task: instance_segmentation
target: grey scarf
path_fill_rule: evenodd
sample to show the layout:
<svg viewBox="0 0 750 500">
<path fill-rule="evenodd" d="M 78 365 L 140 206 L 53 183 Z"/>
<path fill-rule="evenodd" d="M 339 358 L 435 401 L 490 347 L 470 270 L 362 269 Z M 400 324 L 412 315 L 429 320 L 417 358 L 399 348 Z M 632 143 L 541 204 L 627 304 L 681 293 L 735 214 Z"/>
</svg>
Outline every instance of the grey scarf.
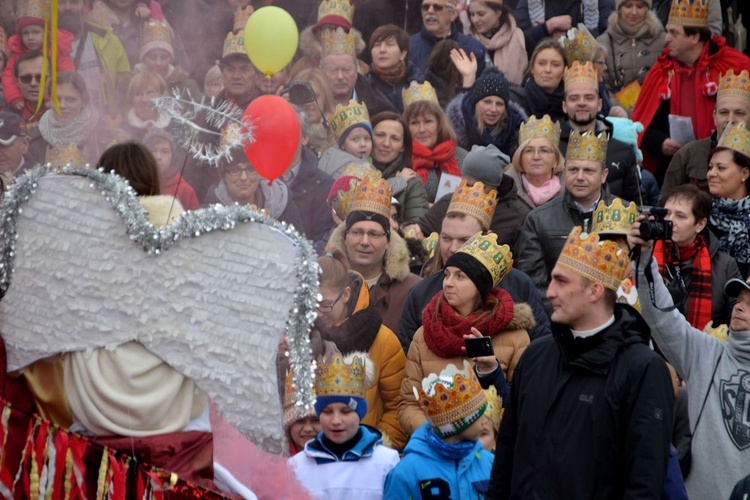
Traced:
<svg viewBox="0 0 750 500">
<path fill-rule="evenodd" d="M 71 121 L 66 123 L 60 122 L 54 109 L 50 109 L 43 114 L 39 123 L 39 131 L 44 140 L 52 147 L 65 146 L 74 143 L 79 146 L 83 144 L 94 130 L 98 122 L 96 114 L 90 106 L 85 106 L 80 115 Z"/>
</svg>

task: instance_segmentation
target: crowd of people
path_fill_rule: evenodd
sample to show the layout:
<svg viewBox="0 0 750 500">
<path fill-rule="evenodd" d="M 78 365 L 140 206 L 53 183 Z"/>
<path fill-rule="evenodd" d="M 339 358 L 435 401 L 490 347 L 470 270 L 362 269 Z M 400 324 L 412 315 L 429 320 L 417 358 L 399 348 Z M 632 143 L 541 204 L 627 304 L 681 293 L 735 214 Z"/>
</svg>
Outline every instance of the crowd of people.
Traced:
<svg viewBox="0 0 750 500">
<path fill-rule="evenodd" d="M 36 165 L 98 167 L 124 177 L 142 198 L 155 226 L 163 226 L 183 212 L 216 205 L 251 205 L 294 227 L 315 246 L 320 270 L 318 314 L 308 339 L 316 362 L 315 407 L 303 409 L 295 402 L 286 338 L 279 347 L 277 372 L 289 469 L 312 498 L 653 498 L 738 499 L 750 493 L 750 419 L 746 408 L 750 392 L 750 65 L 741 13 L 748 19 L 748 2 L 707 0 L 159 0 L 7 0 L 0 8 L 0 177 L 6 189 Z M 179 120 L 156 99 L 171 96 L 207 109 L 246 108 L 262 95 L 282 96 L 294 107 L 301 137 L 292 160 L 278 179 L 264 179 L 237 143 L 213 165 L 191 153 L 185 119 L 213 126 L 200 116 Z M 295 59 L 273 75 L 263 74 L 249 59 L 243 31 L 251 15 L 270 4 L 288 11 L 300 32 Z M 39 412 L 56 424 L 83 433 L 118 434 L 93 424 L 88 411 L 105 421 L 116 419 L 128 402 L 71 406 L 86 390 L 67 379 L 60 403 L 66 415 Z M 208 403 L 184 399 L 180 425 L 158 426 L 138 436 L 188 429 Z M 128 408 L 128 419 L 156 410 L 152 403 Z M 31 398 L 41 408 L 49 406 L 28 376 Z M 161 195 L 172 201 L 154 206 L 145 200 Z M 174 455 L 155 465 L 169 469 Z M 483 352 L 466 351 L 484 340 Z"/>
</svg>

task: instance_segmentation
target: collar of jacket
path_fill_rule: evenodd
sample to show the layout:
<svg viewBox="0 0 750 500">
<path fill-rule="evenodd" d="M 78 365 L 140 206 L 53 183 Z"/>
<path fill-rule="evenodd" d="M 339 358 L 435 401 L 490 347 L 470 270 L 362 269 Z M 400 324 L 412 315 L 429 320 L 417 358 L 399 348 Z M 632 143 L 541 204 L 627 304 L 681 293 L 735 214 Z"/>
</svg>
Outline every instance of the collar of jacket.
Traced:
<svg viewBox="0 0 750 500">
<path fill-rule="evenodd" d="M 458 37 L 458 33 L 454 26 L 451 27 L 451 32 L 448 36 L 438 37 L 428 32 L 423 26 L 420 31 L 421 38 L 431 45 L 435 46 L 438 42 L 449 39 L 456 41 Z"/>
<path fill-rule="evenodd" d="M 733 357 L 739 360 L 744 364 L 750 364 L 750 330 L 746 330 L 742 331 L 731 331 L 726 345 Z"/>
<path fill-rule="evenodd" d="M 345 452 L 340 459 L 323 445 L 322 440 L 323 433 L 321 432 L 316 439 L 310 441 L 305 445 L 304 452 L 309 457 L 315 459 L 316 463 L 320 464 L 340 461 L 344 462 L 355 461 L 372 456 L 374 448 L 377 444 L 382 444 L 382 436 L 381 432 L 374 428 L 360 423 L 360 428 L 362 432 L 362 436 L 358 443 L 351 449 Z"/>
<path fill-rule="evenodd" d="M 584 224 L 585 222 L 582 216 L 582 212 L 577 208 L 574 201 L 567 190 L 563 187 L 563 198 L 562 202 L 565 209 L 570 215 L 576 223 L 576 225 L 586 226 L 584 230 L 588 231 L 588 224 Z M 608 186 L 605 182 L 602 186 L 600 197 L 600 200 L 604 200 L 607 205 L 610 205 L 615 197 L 609 192 Z"/>
</svg>

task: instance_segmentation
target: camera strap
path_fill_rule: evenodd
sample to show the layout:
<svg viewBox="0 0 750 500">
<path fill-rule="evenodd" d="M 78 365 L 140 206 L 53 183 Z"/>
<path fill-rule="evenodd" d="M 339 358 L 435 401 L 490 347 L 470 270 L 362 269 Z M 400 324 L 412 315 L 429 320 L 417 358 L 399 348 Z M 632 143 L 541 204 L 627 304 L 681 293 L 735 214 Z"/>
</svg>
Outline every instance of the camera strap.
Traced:
<svg viewBox="0 0 750 500">
<path fill-rule="evenodd" d="M 654 289 L 655 287 L 653 275 L 650 264 L 645 267 L 644 272 L 648 287 L 651 304 L 658 310 L 663 312 L 667 312 L 678 309 L 676 304 L 665 308 L 658 307 L 655 301 L 655 293 Z M 636 247 L 631 252 L 631 258 L 636 262 L 636 270 L 639 266 L 641 257 L 641 247 Z M 649 254 L 649 263 L 653 255 L 653 248 L 650 256 Z M 636 272 L 634 277 L 636 281 L 636 288 L 638 276 Z"/>
</svg>

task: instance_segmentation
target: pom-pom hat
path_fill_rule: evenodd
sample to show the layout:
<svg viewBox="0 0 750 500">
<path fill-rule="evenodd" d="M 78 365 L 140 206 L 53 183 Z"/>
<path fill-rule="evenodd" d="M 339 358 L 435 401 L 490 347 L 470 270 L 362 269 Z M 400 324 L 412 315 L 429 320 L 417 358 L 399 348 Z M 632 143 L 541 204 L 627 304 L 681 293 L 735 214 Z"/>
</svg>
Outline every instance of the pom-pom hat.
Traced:
<svg viewBox="0 0 750 500">
<path fill-rule="evenodd" d="M 174 52 L 172 44 L 172 30 L 168 24 L 154 19 L 150 19 L 141 26 L 140 39 L 141 44 L 139 53 L 139 57 L 142 61 L 145 55 L 150 51 L 157 49 L 163 50 L 169 53 L 171 57 L 174 57 Z"/>
</svg>

